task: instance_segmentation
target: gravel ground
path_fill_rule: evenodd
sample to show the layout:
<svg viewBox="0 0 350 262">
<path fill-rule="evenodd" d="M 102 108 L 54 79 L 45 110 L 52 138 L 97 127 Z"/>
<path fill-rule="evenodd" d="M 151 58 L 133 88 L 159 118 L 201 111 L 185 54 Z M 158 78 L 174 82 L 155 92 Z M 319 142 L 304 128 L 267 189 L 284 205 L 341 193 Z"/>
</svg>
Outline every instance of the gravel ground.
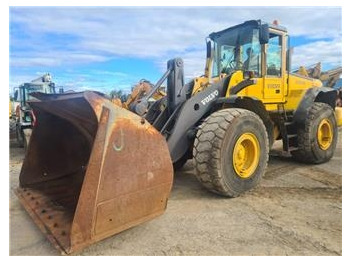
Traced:
<svg viewBox="0 0 350 262">
<path fill-rule="evenodd" d="M 337 151 L 330 162 L 314 166 L 299 164 L 284 156 L 270 156 L 268 170 L 259 186 L 250 192 L 233 199 L 222 198 L 206 191 L 193 176 L 193 166 L 190 160 L 175 176 L 174 184 L 165 214 L 155 219 L 97 243 L 85 249 L 76 255 L 342 255 L 342 154 L 341 150 L 342 138 L 340 129 Z M 60 255 L 45 237 L 23 209 L 13 191 L 18 185 L 18 178 L 24 154 L 23 149 L 17 147 L 15 142 L 10 141 L 10 255 Z"/>
</svg>

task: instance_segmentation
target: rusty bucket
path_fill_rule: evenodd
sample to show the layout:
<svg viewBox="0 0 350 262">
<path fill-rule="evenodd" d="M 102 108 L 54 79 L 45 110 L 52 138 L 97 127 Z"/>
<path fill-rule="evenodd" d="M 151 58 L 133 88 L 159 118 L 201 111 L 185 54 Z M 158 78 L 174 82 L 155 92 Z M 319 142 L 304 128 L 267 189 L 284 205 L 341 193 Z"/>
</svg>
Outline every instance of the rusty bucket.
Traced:
<svg viewBox="0 0 350 262">
<path fill-rule="evenodd" d="M 55 95 L 36 94 L 38 101 L 31 102 L 36 120 L 20 174 L 20 185 L 16 192 L 22 204 L 35 222 L 55 247 L 65 254 L 77 251 L 93 243 L 156 217 L 164 212 L 173 181 L 173 169 L 166 142 L 162 135 L 146 121 L 140 117 L 115 105 L 107 99 L 95 92 L 76 93 Z"/>
</svg>

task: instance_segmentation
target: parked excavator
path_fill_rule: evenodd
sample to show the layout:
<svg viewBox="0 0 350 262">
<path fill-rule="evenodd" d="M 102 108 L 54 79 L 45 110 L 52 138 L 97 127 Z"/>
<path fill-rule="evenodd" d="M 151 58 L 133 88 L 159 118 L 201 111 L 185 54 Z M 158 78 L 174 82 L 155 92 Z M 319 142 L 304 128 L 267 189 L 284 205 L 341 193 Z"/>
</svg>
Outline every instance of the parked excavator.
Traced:
<svg viewBox="0 0 350 262">
<path fill-rule="evenodd" d="M 207 53 L 205 74 L 185 84 L 183 59 L 177 58 L 168 61 L 167 70 L 147 95 L 136 102 L 146 111 L 137 114 L 116 105 L 101 93 L 89 91 L 69 94 L 51 95 L 39 93 L 35 94 L 37 101 L 30 102 L 37 120 L 20 174 L 20 183 L 17 194 L 21 202 L 36 223 L 55 247 L 65 254 L 75 252 L 93 243 L 149 220 L 163 213 L 166 207 L 173 181 L 173 164 L 185 163 L 187 159 L 193 158 L 195 173 L 200 183 L 211 192 L 227 197 L 236 197 L 254 188 L 264 175 L 269 157 L 269 151 L 275 140 L 283 140 L 283 150 L 289 153 L 298 161 L 311 164 L 325 163 L 332 158 L 337 143 L 338 133 L 337 125 L 341 119 L 341 115 L 335 115 L 336 90 L 322 86 L 322 81 L 291 73 L 291 59 L 287 29 L 275 23 L 269 24 L 256 19 L 211 34 L 207 39 Z M 149 101 L 166 79 L 167 83 L 166 95 L 149 105 Z"/>
</svg>

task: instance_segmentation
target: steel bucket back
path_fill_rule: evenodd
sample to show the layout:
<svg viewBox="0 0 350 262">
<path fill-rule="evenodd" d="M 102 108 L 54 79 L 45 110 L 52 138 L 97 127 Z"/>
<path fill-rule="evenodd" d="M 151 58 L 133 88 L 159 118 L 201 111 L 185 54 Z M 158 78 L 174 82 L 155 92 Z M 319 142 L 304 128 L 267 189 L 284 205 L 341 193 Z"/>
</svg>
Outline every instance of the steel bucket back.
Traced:
<svg viewBox="0 0 350 262">
<path fill-rule="evenodd" d="M 166 142 L 161 134 L 142 118 L 126 110 L 116 106 L 108 100 L 94 92 L 77 93 L 56 95 L 36 94 L 39 101 L 30 103 L 37 118 L 20 174 L 20 183 L 17 194 L 21 202 L 36 223 L 55 247 L 63 253 L 71 253 L 81 249 L 88 245 L 158 216 L 164 212 L 173 181 L 173 169 Z"/>
</svg>

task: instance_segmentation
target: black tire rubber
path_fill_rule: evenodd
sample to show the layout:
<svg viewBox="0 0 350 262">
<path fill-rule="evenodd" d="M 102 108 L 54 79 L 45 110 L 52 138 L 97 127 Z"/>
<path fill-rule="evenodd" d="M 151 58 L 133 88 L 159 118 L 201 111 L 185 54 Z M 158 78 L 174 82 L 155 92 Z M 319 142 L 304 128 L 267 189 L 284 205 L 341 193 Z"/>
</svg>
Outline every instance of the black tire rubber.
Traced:
<svg viewBox="0 0 350 262">
<path fill-rule="evenodd" d="M 220 195 L 231 197 L 236 197 L 256 186 L 265 172 L 269 156 L 269 144 L 267 132 L 263 122 L 258 115 L 245 109 L 230 108 L 215 112 L 208 117 L 201 125 L 196 135 L 193 152 L 195 171 L 195 175 L 204 187 L 211 191 Z M 256 136 L 260 147 L 260 156 L 257 168 L 249 178 L 242 178 L 238 176 L 233 167 L 233 149 L 237 140 L 242 134 L 247 132 L 252 133 Z"/>
<path fill-rule="evenodd" d="M 18 145 L 20 148 L 24 148 L 25 144 L 25 143 L 24 139 L 25 140 L 23 131 L 21 127 L 17 125 L 16 128 L 16 137 Z"/>
<path fill-rule="evenodd" d="M 328 104 L 316 102 L 308 109 L 307 116 L 305 122 L 305 127 L 297 129 L 297 136 L 298 150 L 292 151 L 291 153 L 294 159 L 300 162 L 312 164 L 316 164 L 323 163 L 329 161 L 333 157 L 337 142 L 338 134 L 338 130 L 334 111 Z M 327 117 L 332 125 L 333 134 L 333 138 L 332 142 L 330 146 L 327 150 L 322 150 L 319 145 L 317 139 L 317 133 L 318 127 L 321 121 Z"/>
<path fill-rule="evenodd" d="M 186 156 L 181 157 L 179 160 L 174 163 L 173 164 L 174 171 L 177 171 L 181 169 L 186 163 L 188 159 L 189 158 L 185 155 Z"/>
<path fill-rule="evenodd" d="M 188 150 L 181 158 L 174 163 L 173 164 L 174 171 L 178 171 L 178 170 L 182 169 L 182 167 L 186 164 L 189 159 L 192 159 L 192 150 Z"/>
</svg>

